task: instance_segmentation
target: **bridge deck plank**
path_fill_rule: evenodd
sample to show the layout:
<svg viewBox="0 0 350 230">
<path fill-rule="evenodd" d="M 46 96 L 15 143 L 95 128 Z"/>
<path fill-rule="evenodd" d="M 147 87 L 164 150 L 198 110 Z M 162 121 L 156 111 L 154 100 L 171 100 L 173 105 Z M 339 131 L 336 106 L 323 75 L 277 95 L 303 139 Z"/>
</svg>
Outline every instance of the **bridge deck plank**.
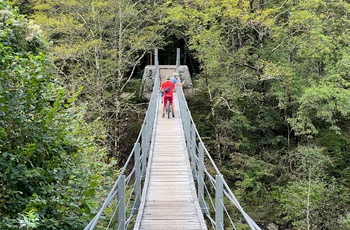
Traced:
<svg viewBox="0 0 350 230">
<path fill-rule="evenodd" d="M 197 200 L 196 193 L 188 158 L 182 126 L 182 122 L 179 116 L 179 105 L 175 92 L 174 96 L 175 114 L 175 118 L 162 118 L 161 113 L 161 102 L 159 106 L 156 121 L 156 128 L 152 153 L 150 157 L 151 166 L 146 176 L 146 186 L 147 190 L 143 192 L 140 208 L 134 229 L 161 230 L 169 229 L 206 230 L 207 228 Z M 175 71 L 171 69 L 170 73 Z"/>
</svg>

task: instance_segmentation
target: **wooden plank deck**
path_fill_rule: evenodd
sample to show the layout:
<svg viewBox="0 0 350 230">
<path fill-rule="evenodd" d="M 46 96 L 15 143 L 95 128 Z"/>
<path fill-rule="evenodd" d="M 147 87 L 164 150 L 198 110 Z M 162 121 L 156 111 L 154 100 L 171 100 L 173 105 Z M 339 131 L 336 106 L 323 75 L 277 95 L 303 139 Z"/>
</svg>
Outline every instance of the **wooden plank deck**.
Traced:
<svg viewBox="0 0 350 230">
<path fill-rule="evenodd" d="M 174 94 L 175 118 L 162 118 L 161 109 L 162 106 L 160 102 L 155 123 L 156 130 L 154 134 L 152 147 L 149 160 L 148 169 L 145 180 L 143 196 L 142 196 L 140 208 L 135 225 L 134 230 L 142 229 L 151 230 L 163 230 L 170 229 L 175 230 L 179 229 L 194 230 L 200 230 L 207 229 L 197 198 L 196 192 L 186 148 L 181 118 L 180 118 L 178 101 L 176 93 Z"/>
</svg>

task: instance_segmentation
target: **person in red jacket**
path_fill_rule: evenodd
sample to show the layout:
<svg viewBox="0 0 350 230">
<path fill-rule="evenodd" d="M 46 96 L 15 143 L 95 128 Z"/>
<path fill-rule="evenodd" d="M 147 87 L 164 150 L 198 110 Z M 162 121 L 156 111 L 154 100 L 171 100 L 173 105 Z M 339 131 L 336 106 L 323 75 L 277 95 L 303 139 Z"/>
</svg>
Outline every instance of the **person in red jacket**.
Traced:
<svg viewBox="0 0 350 230">
<path fill-rule="evenodd" d="M 170 81 L 170 76 L 167 76 L 166 81 L 161 84 L 161 91 L 165 92 L 164 93 L 164 97 L 163 95 L 164 101 L 162 111 L 162 117 L 165 117 L 165 109 L 168 97 L 170 99 L 170 103 L 172 111 L 172 116 L 175 117 L 174 113 L 173 96 L 173 91 L 175 87 L 175 85 L 174 83 Z"/>
</svg>

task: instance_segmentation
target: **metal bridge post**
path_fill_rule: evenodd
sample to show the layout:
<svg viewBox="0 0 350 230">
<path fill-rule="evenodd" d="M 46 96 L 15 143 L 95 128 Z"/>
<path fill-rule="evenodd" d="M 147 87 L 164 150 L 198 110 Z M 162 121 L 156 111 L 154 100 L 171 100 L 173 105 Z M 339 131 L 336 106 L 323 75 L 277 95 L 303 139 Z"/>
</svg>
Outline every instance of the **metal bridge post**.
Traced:
<svg viewBox="0 0 350 230">
<path fill-rule="evenodd" d="M 196 152 L 196 131 L 195 124 L 192 123 L 192 125 L 190 131 L 191 138 L 190 149 L 191 154 L 190 155 L 191 164 L 192 174 L 195 180 L 197 180 L 197 175 L 198 177 L 196 170 L 196 156 L 195 158 Z"/>
<path fill-rule="evenodd" d="M 198 185 L 198 197 L 200 208 L 201 206 L 202 213 L 206 214 L 209 213 L 207 204 L 206 204 L 204 196 L 204 167 L 205 169 L 204 162 L 204 147 L 202 142 L 199 142 L 198 145 L 199 152 L 198 153 L 199 160 L 198 165 L 198 179 L 197 177 Z"/>
<path fill-rule="evenodd" d="M 185 120 L 183 121 L 184 125 L 185 133 L 185 138 L 187 145 L 188 148 L 190 148 L 190 126 L 191 120 L 190 120 L 188 115 L 186 113 L 186 117 L 184 117 Z"/>
<path fill-rule="evenodd" d="M 118 230 L 125 230 L 125 221 L 126 217 L 125 210 L 125 175 L 120 176 L 120 180 L 118 186 L 118 224 Z"/>
<path fill-rule="evenodd" d="M 141 172 L 140 153 L 140 143 L 136 143 L 135 146 L 135 151 L 134 153 L 135 161 L 134 165 L 135 169 L 135 201 L 132 207 L 131 213 L 136 214 L 138 211 L 140 205 L 141 197 L 141 176 L 142 178 Z"/>
<path fill-rule="evenodd" d="M 146 171 L 147 155 L 147 143 L 146 145 L 147 140 L 146 136 L 147 134 L 146 125 L 142 125 L 141 141 L 142 159 L 142 171 L 141 178 L 144 179 L 145 177 Z"/>
<path fill-rule="evenodd" d="M 223 194 L 223 180 L 222 175 L 217 175 L 216 178 L 216 194 L 215 198 L 216 210 L 215 220 L 216 226 L 216 230 L 224 230 L 223 210 L 224 203 Z"/>
<path fill-rule="evenodd" d="M 153 119 L 152 112 L 151 110 L 150 112 L 148 116 L 147 115 L 146 126 L 145 135 L 147 136 L 145 137 L 146 143 L 146 154 L 148 158 L 148 156 L 150 145 L 151 128 L 153 125 Z M 153 110 L 152 109 L 152 108 L 149 109 Z"/>
</svg>

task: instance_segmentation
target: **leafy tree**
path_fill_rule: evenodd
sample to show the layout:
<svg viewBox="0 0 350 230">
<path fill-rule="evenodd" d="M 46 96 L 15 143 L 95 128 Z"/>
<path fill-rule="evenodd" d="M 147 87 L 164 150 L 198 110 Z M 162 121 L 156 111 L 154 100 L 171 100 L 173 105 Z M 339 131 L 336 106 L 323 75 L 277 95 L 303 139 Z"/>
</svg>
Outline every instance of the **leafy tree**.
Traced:
<svg viewBox="0 0 350 230">
<path fill-rule="evenodd" d="M 333 179 L 327 179 L 325 164 L 326 158 L 322 150 L 314 146 L 300 146 L 290 157 L 291 173 L 293 177 L 284 187 L 280 187 L 274 191 L 277 201 L 281 204 L 278 209 L 280 218 L 284 223 L 290 223 L 298 229 L 342 229 L 342 225 L 338 223 L 339 210 L 346 208 L 346 203 L 342 200 L 348 199 L 346 189 Z"/>
<path fill-rule="evenodd" d="M 197 125 L 226 175 L 244 203 L 247 210 L 253 210 L 257 220 L 265 225 L 271 222 L 278 223 L 282 228 L 293 227 L 304 229 L 346 229 L 349 221 L 349 189 L 347 155 L 349 108 L 349 33 L 349 3 L 342 1 L 313 0 L 309 1 L 267 1 L 261 0 L 239 1 L 235 0 L 219 1 L 196 0 L 192 1 L 96 1 L 35 1 L 35 18 L 42 26 L 48 39 L 53 42 L 53 58 L 59 69 L 58 74 L 69 87 L 69 95 L 75 95 L 82 84 L 84 88 L 78 102 L 88 102 L 88 112 L 84 117 L 89 121 L 101 121 L 103 130 L 94 129 L 103 146 L 108 144 L 109 153 L 119 159 L 123 151 L 121 143 L 129 116 L 134 98 L 133 74 L 145 53 L 157 46 L 161 47 L 163 37 L 159 35 L 164 31 L 171 37 L 184 40 L 188 48 L 200 64 L 200 73 L 195 76 L 195 97 L 192 106 Z M 267 206 L 280 212 L 265 211 Z M 106 140 L 103 136 L 104 132 L 109 136 Z M 27 217 L 33 217 L 31 213 L 26 212 Z M 205 110 L 197 112 L 198 107 Z"/>
<path fill-rule="evenodd" d="M 39 27 L 26 19 L 10 6 L 9 1 L 0 1 L 0 55 L 1 59 L 0 66 L 0 182 L 1 186 L 0 201 L 1 229 L 81 229 L 91 217 L 90 214 L 100 202 L 95 196 L 99 194 L 98 186 L 103 173 L 108 172 L 107 166 L 100 163 L 100 159 L 104 152 L 96 148 L 93 136 L 88 136 L 90 129 L 83 120 L 84 107 L 74 107 L 74 97 L 66 98 L 65 91 L 54 78 L 54 68 L 48 56 L 47 44 L 41 37 L 41 31 Z M 92 162 L 92 151 L 95 158 Z"/>
<path fill-rule="evenodd" d="M 342 138 L 338 134 L 347 135 L 349 130 L 344 127 L 349 118 L 348 103 L 348 49 L 349 45 L 348 34 L 349 21 L 346 15 L 349 13 L 349 4 L 344 1 L 235 1 L 187 1 L 165 2 L 168 14 L 167 20 L 173 23 L 187 38 L 189 48 L 200 62 L 202 71 L 195 82 L 197 93 L 205 110 L 195 114 L 197 127 L 202 128 L 201 121 L 212 124 L 212 131 L 207 125 L 203 130 L 210 150 L 216 154 L 218 159 L 225 159 L 223 166 L 226 174 L 232 176 L 233 187 L 244 194 L 245 198 L 249 197 L 248 206 L 255 200 L 262 207 L 267 207 L 282 193 L 287 200 L 290 191 L 297 199 L 295 209 L 276 219 L 282 219 L 281 226 L 297 226 L 303 228 L 326 228 L 340 227 L 336 221 L 349 211 L 346 207 L 349 201 L 346 188 L 342 187 L 345 178 L 336 173 L 336 179 L 329 172 L 333 174 L 341 168 L 347 170 L 340 162 L 345 163 L 344 158 L 347 154 L 344 147 L 335 154 L 326 152 L 334 147 L 327 140 L 317 141 L 319 136 L 330 135 L 336 139 Z M 316 142 L 321 145 L 317 148 L 317 156 L 332 157 L 330 161 L 317 161 L 319 168 L 323 169 L 317 177 L 296 177 L 288 169 L 294 157 L 293 153 L 303 151 L 299 145 L 313 144 Z M 305 216 L 306 212 L 297 208 L 304 207 L 308 196 L 313 198 L 311 216 Z M 318 188 L 320 192 L 332 188 L 330 197 L 321 197 L 316 189 L 309 190 L 301 185 L 307 183 L 313 188 Z M 276 209 L 282 210 L 286 207 L 283 199 L 277 199 Z M 278 192 L 270 196 L 265 192 L 272 189 Z M 323 203 L 343 211 L 323 207 Z M 331 196 L 339 197 L 338 201 L 331 200 Z M 260 199 L 262 194 L 267 195 L 265 200 Z M 328 218 L 326 214 L 331 213 L 335 215 Z M 257 167 L 255 162 L 264 162 Z M 313 160 L 310 164 L 315 164 L 317 159 Z M 331 167 L 336 161 L 337 167 Z M 248 157 L 240 157 L 242 153 Z M 237 165 L 237 157 L 241 163 Z M 313 215 L 315 211 L 319 216 Z"/>
<path fill-rule="evenodd" d="M 86 118 L 89 122 L 101 118 L 103 127 L 102 133 L 107 133 L 107 138 L 101 142 L 101 146 L 107 146 L 110 156 L 120 160 L 122 153 L 129 152 L 122 147 L 122 141 L 127 134 L 127 125 L 137 113 L 141 115 L 145 112 L 139 110 L 143 107 L 134 103 L 141 84 L 133 80 L 135 76 L 135 70 L 149 51 L 161 45 L 162 35 L 162 25 L 156 25 L 157 18 L 161 17 L 155 9 L 156 3 L 125 0 L 115 1 L 85 1 L 81 0 L 75 1 L 35 1 L 36 14 L 32 16 L 42 27 L 48 40 L 53 41 L 53 57 L 56 64 L 59 68 L 59 77 L 64 80 L 73 95 L 79 87 L 83 86 L 83 91 L 79 98 L 80 102 L 89 104 L 89 112 Z"/>
</svg>

